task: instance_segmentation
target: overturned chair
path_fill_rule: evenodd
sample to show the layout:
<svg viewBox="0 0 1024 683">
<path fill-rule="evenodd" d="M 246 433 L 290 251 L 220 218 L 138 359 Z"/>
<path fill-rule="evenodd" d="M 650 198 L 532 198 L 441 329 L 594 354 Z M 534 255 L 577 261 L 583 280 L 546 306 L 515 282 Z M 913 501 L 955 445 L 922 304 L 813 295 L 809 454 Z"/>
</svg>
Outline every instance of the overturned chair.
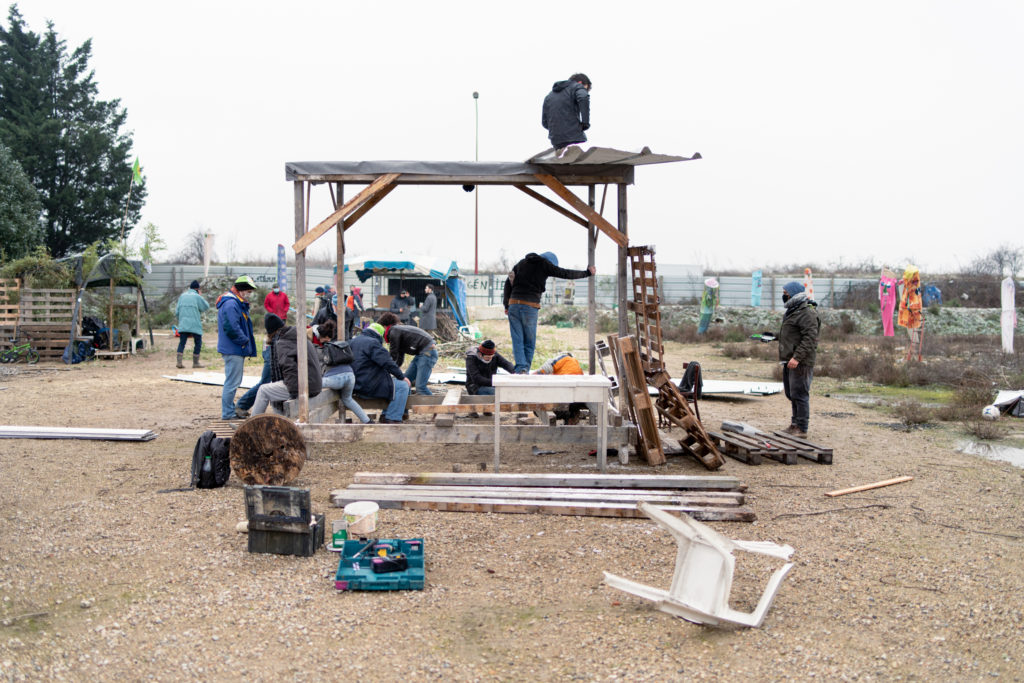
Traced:
<svg viewBox="0 0 1024 683">
<path fill-rule="evenodd" d="M 793 566 L 793 562 L 788 562 L 773 573 L 754 611 L 749 613 L 738 611 L 728 607 L 735 564 L 734 551 L 738 550 L 767 555 L 788 561 L 795 549 L 787 545 L 781 546 L 772 542 L 738 541 L 726 538 L 710 527 L 685 516 L 677 517 L 657 507 L 641 501 L 637 508 L 668 531 L 675 539 L 679 548 L 670 589 L 667 591 L 651 587 L 605 572 L 605 583 L 609 586 L 654 602 L 659 609 L 693 622 L 713 626 L 760 627 L 782 581 Z"/>
</svg>

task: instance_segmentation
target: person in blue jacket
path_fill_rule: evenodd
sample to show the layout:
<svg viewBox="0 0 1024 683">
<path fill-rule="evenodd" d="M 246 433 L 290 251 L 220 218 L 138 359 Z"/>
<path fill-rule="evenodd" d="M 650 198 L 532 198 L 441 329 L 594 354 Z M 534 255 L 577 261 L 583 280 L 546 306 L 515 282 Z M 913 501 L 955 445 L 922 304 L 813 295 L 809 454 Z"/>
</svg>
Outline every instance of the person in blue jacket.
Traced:
<svg viewBox="0 0 1024 683">
<path fill-rule="evenodd" d="M 385 329 L 378 323 L 372 323 L 359 335 L 349 342 L 354 358 L 351 365 L 356 378 L 354 393 L 361 397 L 389 399 L 390 403 L 381 416 L 380 422 L 396 424 L 402 422 L 407 400 L 410 392 L 411 384 L 383 344 Z"/>
<path fill-rule="evenodd" d="M 225 369 L 225 381 L 222 393 L 222 420 L 239 419 L 235 412 L 234 401 L 235 394 L 242 381 L 245 358 L 256 356 L 256 346 L 252 322 L 249 316 L 250 305 L 247 300 L 252 291 L 257 288 L 251 277 L 243 275 L 237 279 L 229 291 L 221 295 L 216 302 L 218 313 L 218 342 L 217 349 L 224 359 Z"/>
<path fill-rule="evenodd" d="M 176 311 L 177 325 L 180 338 L 177 350 L 176 368 L 184 368 L 183 361 L 184 350 L 190 336 L 193 340 L 193 355 L 192 368 L 198 368 L 204 367 L 200 362 L 200 354 L 202 346 L 202 335 L 203 331 L 201 314 L 210 308 L 209 304 L 200 294 L 200 284 L 198 280 L 193 280 L 188 288 L 179 298 L 176 305 Z"/>
</svg>

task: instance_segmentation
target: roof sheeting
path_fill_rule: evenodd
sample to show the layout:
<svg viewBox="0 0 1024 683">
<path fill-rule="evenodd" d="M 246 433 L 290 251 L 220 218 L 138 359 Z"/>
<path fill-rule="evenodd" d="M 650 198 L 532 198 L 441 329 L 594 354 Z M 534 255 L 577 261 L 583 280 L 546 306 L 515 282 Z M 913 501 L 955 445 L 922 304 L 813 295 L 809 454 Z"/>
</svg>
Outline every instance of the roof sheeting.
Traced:
<svg viewBox="0 0 1024 683">
<path fill-rule="evenodd" d="M 591 167 L 614 167 L 633 166 L 700 159 L 699 153 L 689 157 L 653 153 L 650 148 L 645 147 L 638 151 L 628 151 L 602 147 L 594 147 L 584 150 L 578 147 L 570 147 L 562 158 L 555 158 L 553 148 L 539 154 L 524 162 L 449 161 L 396 160 L 342 161 L 309 161 L 287 162 L 285 168 L 287 181 L 303 180 L 336 176 L 373 176 L 391 173 L 399 173 L 403 175 L 473 177 L 528 176 L 552 171 L 550 167 L 584 166 Z"/>
</svg>

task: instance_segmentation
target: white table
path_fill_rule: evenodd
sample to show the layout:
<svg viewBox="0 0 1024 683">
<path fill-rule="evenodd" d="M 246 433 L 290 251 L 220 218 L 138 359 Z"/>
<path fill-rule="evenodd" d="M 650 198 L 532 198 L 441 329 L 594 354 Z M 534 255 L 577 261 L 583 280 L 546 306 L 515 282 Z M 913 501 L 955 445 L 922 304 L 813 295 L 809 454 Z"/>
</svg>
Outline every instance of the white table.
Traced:
<svg viewBox="0 0 1024 683">
<path fill-rule="evenodd" d="M 607 432 L 607 409 L 611 384 L 609 378 L 599 375 L 496 375 L 491 379 L 495 390 L 494 399 L 495 432 L 494 439 L 494 472 L 498 473 L 500 462 L 500 407 L 502 403 L 585 403 L 598 406 L 597 426 L 598 430 L 598 441 L 597 454 L 600 471 L 606 472 Z"/>
</svg>

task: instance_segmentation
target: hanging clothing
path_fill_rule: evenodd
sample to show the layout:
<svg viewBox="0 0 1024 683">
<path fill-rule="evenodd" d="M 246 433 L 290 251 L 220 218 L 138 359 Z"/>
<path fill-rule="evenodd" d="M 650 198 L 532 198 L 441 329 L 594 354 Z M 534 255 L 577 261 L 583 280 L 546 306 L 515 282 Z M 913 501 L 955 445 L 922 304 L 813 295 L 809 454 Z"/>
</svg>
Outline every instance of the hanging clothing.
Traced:
<svg viewBox="0 0 1024 683">
<path fill-rule="evenodd" d="M 920 274 L 919 270 L 911 264 L 905 270 L 901 284 L 903 288 L 899 309 L 898 324 L 910 330 L 915 330 L 922 327 L 922 304 Z"/>
<path fill-rule="evenodd" d="M 813 278 L 811 268 L 805 268 L 804 273 L 804 287 L 807 298 L 812 300 L 814 299 L 813 284 Z"/>
<path fill-rule="evenodd" d="M 1002 349 L 1004 353 L 1013 353 L 1014 331 L 1017 323 L 1017 319 L 1015 305 L 1015 291 L 1016 285 L 1012 277 L 1006 277 L 1001 284 L 1001 300 L 1002 308 L 1001 319 Z"/>
<path fill-rule="evenodd" d="M 894 315 L 898 298 L 897 293 L 897 280 L 893 277 L 883 276 L 880 278 L 879 287 L 879 297 L 881 312 L 883 331 L 883 335 L 887 337 L 894 337 Z"/>
<path fill-rule="evenodd" d="M 762 279 L 763 275 L 761 270 L 757 270 L 752 272 L 751 289 L 751 306 L 755 308 L 761 306 L 762 288 Z"/>
<path fill-rule="evenodd" d="M 709 278 L 705 280 L 705 287 L 701 299 L 700 318 L 697 330 L 698 334 L 704 334 L 708 329 L 710 322 L 719 303 L 719 282 L 714 278 Z"/>
</svg>

